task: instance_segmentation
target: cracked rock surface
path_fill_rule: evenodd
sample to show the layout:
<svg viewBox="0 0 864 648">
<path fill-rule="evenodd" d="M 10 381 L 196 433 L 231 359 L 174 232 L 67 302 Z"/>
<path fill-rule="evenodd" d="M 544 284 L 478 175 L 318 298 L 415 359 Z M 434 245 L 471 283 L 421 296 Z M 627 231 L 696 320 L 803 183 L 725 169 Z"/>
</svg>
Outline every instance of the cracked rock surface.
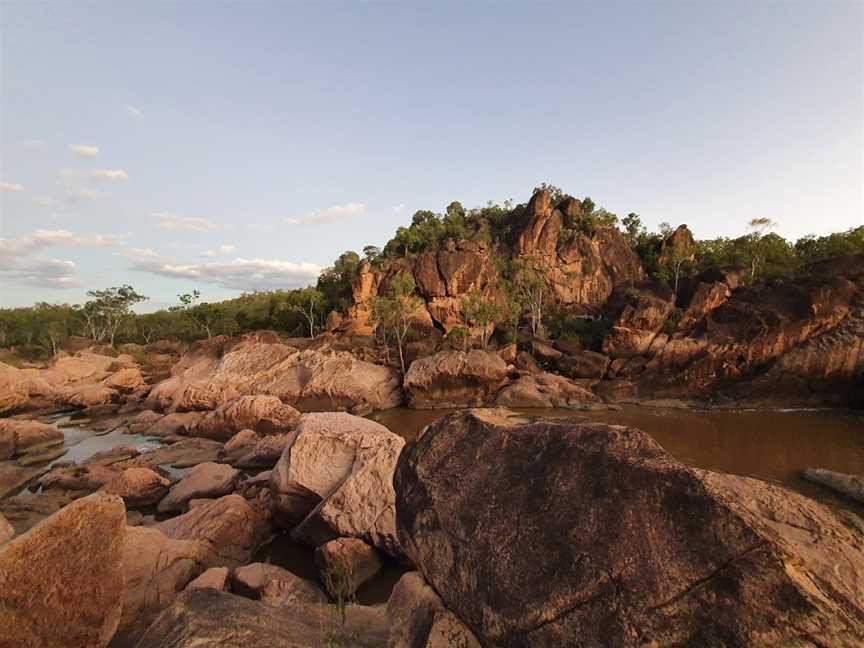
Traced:
<svg viewBox="0 0 864 648">
<path fill-rule="evenodd" d="M 483 646 L 798 646 L 847 646 L 864 644 L 864 525 L 850 514 L 839 514 L 803 496 L 758 480 L 692 469 L 672 458 L 644 432 L 627 427 L 549 419 L 528 420 L 505 409 L 458 412 L 433 424 L 402 453 L 395 473 L 397 528 L 402 547 L 452 611 L 475 633 Z"/>
</svg>

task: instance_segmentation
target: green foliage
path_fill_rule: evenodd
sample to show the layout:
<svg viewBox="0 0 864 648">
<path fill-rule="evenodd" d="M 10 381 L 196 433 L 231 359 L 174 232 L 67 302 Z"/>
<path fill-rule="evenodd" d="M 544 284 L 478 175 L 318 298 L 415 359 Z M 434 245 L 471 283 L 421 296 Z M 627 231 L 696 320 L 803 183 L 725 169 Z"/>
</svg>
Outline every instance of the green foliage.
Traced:
<svg viewBox="0 0 864 648">
<path fill-rule="evenodd" d="M 544 323 L 552 339 L 571 340 L 578 340 L 585 349 L 597 351 L 601 350 L 602 341 L 608 331 L 610 324 L 607 320 L 601 318 L 595 319 L 575 316 L 562 309 L 553 309 L 546 316 Z"/>
<path fill-rule="evenodd" d="M 388 335 L 396 342 L 399 354 L 400 364 L 403 374 L 405 373 L 404 346 L 412 330 L 413 317 L 420 304 L 414 293 L 416 287 L 414 277 L 409 273 L 400 273 L 391 280 L 387 295 L 377 297 L 372 301 L 373 311 L 373 319 L 376 325 L 376 329 L 382 329 L 381 334 L 386 342 Z"/>
<path fill-rule="evenodd" d="M 502 313 L 498 305 L 479 290 L 474 290 L 463 299 L 461 305 L 466 325 L 474 325 L 479 328 L 482 349 L 487 349 L 489 338 L 495 325 Z"/>
</svg>

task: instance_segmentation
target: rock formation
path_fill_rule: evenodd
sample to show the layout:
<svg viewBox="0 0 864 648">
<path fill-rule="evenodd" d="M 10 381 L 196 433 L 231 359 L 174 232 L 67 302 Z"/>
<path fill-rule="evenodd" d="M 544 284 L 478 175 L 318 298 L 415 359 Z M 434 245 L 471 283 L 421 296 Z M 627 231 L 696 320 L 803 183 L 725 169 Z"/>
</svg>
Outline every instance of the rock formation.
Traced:
<svg viewBox="0 0 864 648">
<path fill-rule="evenodd" d="M 757 480 L 689 468 L 671 458 L 648 435 L 631 428 L 551 419 L 532 421 L 503 410 L 475 410 L 454 414 L 433 424 L 403 452 L 396 470 L 397 520 L 401 545 L 450 610 L 466 623 L 484 646 L 646 645 L 849 646 L 864 642 L 864 542 L 860 522 L 797 494 Z"/>
<path fill-rule="evenodd" d="M 74 646 L 82 648 L 106 648 L 120 621 L 124 587 L 124 580 L 121 563 L 124 540 L 125 512 L 120 498 L 97 494 L 76 501 L 21 535 L 0 546 L 0 645 L 4 648 L 43 648 L 47 646 Z"/>
</svg>

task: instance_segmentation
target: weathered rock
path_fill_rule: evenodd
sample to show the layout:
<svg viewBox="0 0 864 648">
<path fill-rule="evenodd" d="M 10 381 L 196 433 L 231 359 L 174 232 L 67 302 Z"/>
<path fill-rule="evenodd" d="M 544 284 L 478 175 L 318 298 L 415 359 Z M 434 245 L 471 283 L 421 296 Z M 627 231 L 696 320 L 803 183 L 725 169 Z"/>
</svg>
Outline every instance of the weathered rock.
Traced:
<svg viewBox="0 0 864 648">
<path fill-rule="evenodd" d="M 0 460 L 6 460 L 12 458 L 15 454 L 15 435 L 11 428 L 2 426 L 0 426 Z"/>
<path fill-rule="evenodd" d="M 166 411 L 173 408 L 210 410 L 225 407 L 239 395 L 264 395 L 273 396 L 301 410 L 320 410 L 355 409 L 367 411 L 389 408 L 399 404 L 402 397 L 398 379 L 391 369 L 359 360 L 347 352 L 299 351 L 274 337 L 264 339 L 247 336 L 214 339 L 205 344 L 196 343 L 174 368 L 171 377 L 153 388 L 145 403 L 148 408 Z"/>
<path fill-rule="evenodd" d="M 128 367 L 114 373 L 104 380 L 102 384 L 107 388 L 118 391 L 122 393 L 131 393 L 146 388 L 146 383 L 139 368 L 135 367 Z"/>
<path fill-rule="evenodd" d="M 626 285 L 617 288 L 611 297 L 609 306 L 614 315 L 613 325 L 603 341 L 603 352 L 618 357 L 628 357 L 645 353 L 648 349 L 653 339 L 665 324 L 674 306 L 674 295 L 667 286 L 652 282 L 643 282 L 638 284 Z"/>
<path fill-rule="evenodd" d="M 376 608 L 352 605 L 346 605 L 344 625 L 336 605 L 328 605 L 296 603 L 286 608 L 279 608 L 209 589 L 183 592 L 157 619 L 142 638 L 136 648 L 234 648 L 241 646 L 249 648 L 320 648 L 325 645 L 362 646 L 366 648 L 386 648 L 389 631 L 388 623 L 382 611 Z"/>
<path fill-rule="evenodd" d="M 565 355 L 558 359 L 557 364 L 559 371 L 564 375 L 570 378 L 581 379 L 600 379 L 605 375 L 610 363 L 610 359 L 607 355 L 587 350 L 583 350 Z"/>
<path fill-rule="evenodd" d="M 124 582 L 121 567 L 125 514 L 122 502 L 119 498 L 98 494 L 74 502 L 24 534 L 0 546 L 0 645 L 11 648 L 66 646 L 105 648 L 112 637 L 120 620 Z"/>
<path fill-rule="evenodd" d="M 254 599 L 260 599 L 269 604 L 279 607 L 290 606 L 296 603 L 326 603 L 330 600 L 317 584 L 302 578 L 278 566 L 265 563 L 254 563 L 236 568 L 233 577 L 233 589 L 235 593 Z"/>
<path fill-rule="evenodd" d="M 0 544 L 2 544 L 13 538 L 15 534 L 15 530 L 2 514 L 0 514 Z"/>
<path fill-rule="evenodd" d="M 527 352 L 523 351 L 518 353 L 517 354 L 515 364 L 519 370 L 534 373 L 542 373 L 542 369 L 532 355 Z"/>
<path fill-rule="evenodd" d="M 158 508 L 159 512 L 179 511 L 184 509 L 189 501 L 194 498 L 214 498 L 231 493 L 236 489 L 241 477 L 240 472 L 228 465 L 208 462 L 196 466 L 176 484 L 172 487 L 168 493 L 159 503 Z"/>
<path fill-rule="evenodd" d="M 115 446 L 115 447 L 97 452 L 82 461 L 84 465 L 97 464 L 107 466 L 137 457 L 141 454 L 137 449 L 130 446 Z"/>
<path fill-rule="evenodd" d="M 383 565 L 380 555 L 374 548 L 357 538 L 337 538 L 317 548 L 315 552 L 315 563 L 320 575 L 320 579 L 332 598 L 337 601 L 340 596 L 349 600 L 362 585 L 373 577 L 382 569 Z"/>
<path fill-rule="evenodd" d="M 7 448 L 3 453 L 8 453 L 9 445 L 14 444 L 14 455 L 62 443 L 64 438 L 63 432 L 54 426 L 34 420 L 14 419 L 0 419 L 0 446 Z"/>
<path fill-rule="evenodd" d="M 496 391 L 507 381 L 507 365 L 497 354 L 476 350 L 466 352 L 451 350 L 445 350 L 434 355 L 419 359 L 412 363 L 405 376 L 404 385 L 411 406 L 419 409 L 460 407 L 485 404 Z"/>
<path fill-rule="evenodd" d="M 203 572 L 202 574 L 194 579 L 185 587 L 185 591 L 197 589 L 211 589 L 223 592 L 228 592 L 230 585 L 230 570 L 225 567 L 211 567 Z"/>
<path fill-rule="evenodd" d="M 134 508 L 153 505 L 165 496 L 170 486 L 170 480 L 160 475 L 151 469 L 142 467 L 133 467 L 119 472 L 107 481 L 100 490 L 108 494 L 119 496 L 123 499 L 127 507 Z"/>
<path fill-rule="evenodd" d="M 153 418 L 149 415 L 144 418 L 142 413 L 143 420 L 136 419 L 131 430 L 148 436 L 167 437 L 178 435 L 192 435 L 196 423 L 206 415 L 200 412 L 176 412 L 165 415 L 156 415 L 160 417 L 147 424 Z"/>
<path fill-rule="evenodd" d="M 509 344 L 498 352 L 503 361 L 508 364 L 515 364 L 518 351 L 517 345 L 515 343 Z"/>
<path fill-rule="evenodd" d="M 602 403 L 601 399 L 591 391 L 568 379 L 554 374 L 545 373 L 525 374 L 519 378 L 513 383 L 500 391 L 494 403 L 500 406 L 523 408 L 542 408 L 555 407 L 575 409 L 593 409 Z"/>
<path fill-rule="evenodd" d="M 864 641 L 864 538 L 860 522 L 790 491 L 755 480 L 688 468 L 671 458 L 648 435 L 631 428 L 548 419 L 533 422 L 500 410 L 476 410 L 455 414 L 434 423 L 402 453 L 395 477 L 399 533 L 403 546 L 450 610 L 464 620 L 484 646 L 570 646 L 576 637 L 581 645 L 641 646 L 646 644 L 718 646 L 855 645 Z"/>
<path fill-rule="evenodd" d="M 357 537 L 394 556 L 402 556 L 395 534 L 392 476 L 396 461 L 405 441 L 377 422 L 343 413 L 313 413 L 303 415 L 289 444 L 271 474 L 271 490 L 276 521 L 288 528 L 298 525 L 292 535 L 314 547 L 341 536 Z"/>
<path fill-rule="evenodd" d="M 22 466 L 13 464 L 9 462 L 0 462 L 0 500 L 19 490 L 46 472 L 48 468 L 44 466 Z"/>
<path fill-rule="evenodd" d="M 432 625 L 425 644 L 425 648 L 481 648 L 480 644 L 473 633 L 450 611 L 435 612 Z"/>
<path fill-rule="evenodd" d="M 264 433 L 275 433 L 288 431 L 294 427 L 299 419 L 300 413 L 292 407 L 283 403 L 280 399 L 274 396 L 253 395 L 243 396 L 209 413 L 193 425 L 190 434 L 192 435 L 220 440 L 227 440 L 242 430 L 249 429 Z"/>
<path fill-rule="evenodd" d="M 27 384 L 27 380 L 20 370 L 4 363 L 0 362 L 0 414 L 4 414 L 15 411 L 22 408 L 27 404 L 29 397 L 29 390 Z M 2 437 L 2 432 L 0 432 L 0 437 Z"/>
<path fill-rule="evenodd" d="M 674 272 L 675 266 L 685 262 L 692 262 L 695 258 L 697 250 L 697 245 L 692 233 L 688 228 L 686 224 L 682 224 L 668 235 L 662 241 L 659 263 L 661 267 L 668 267 Z"/>
<path fill-rule="evenodd" d="M 224 460 L 233 465 L 243 468 L 272 468 L 278 461 L 291 438 L 289 433 L 260 436 L 252 430 L 243 430 L 230 439 L 224 448 Z"/>
<path fill-rule="evenodd" d="M 270 512 L 263 510 L 236 494 L 231 494 L 193 508 L 186 513 L 155 525 L 153 528 L 174 539 L 199 541 L 205 543 L 219 558 L 221 564 L 231 566 L 247 562 L 264 541 L 271 535 Z"/>
<path fill-rule="evenodd" d="M 818 483 L 860 502 L 864 503 L 864 476 L 845 474 L 823 469 L 813 468 L 808 468 L 803 473 L 804 478 L 812 482 Z"/>
<path fill-rule="evenodd" d="M 547 344 L 538 340 L 531 341 L 531 349 L 533 357 L 539 362 L 551 366 L 555 365 L 562 356 L 562 352 Z"/>
<path fill-rule="evenodd" d="M 97 491 L 110 481 L 117 478 L 122 471 L 114 466 L 105 466 L 97 464 L 91 465 L 77 465 L 55 468 L 40 478 L 38 483 L 44 490 L 55 489 L 89 492 Z"/>
<path fill-rule="evenodd" d="M 220 560 L 205 542 L 170 538 L 155 528 L 135 527 L 126 527 L 123 549 L 123 574 L 126 585 L 125 596 L 119 596 L 123 611 L 117 636 L 129 642 L 139 636 L 156 616 L 195 578 L 211 567 L 219 564 Z"/>
<path fill-rule="evenodd" d="M 724 303 L 732 294 L 726 283 L 715 282 L 713 283 L 699 283 L 694 294 L 676 327 L 676 331 L 683 332 L 689 331 L 702 322 L 715 309 Z"/>
<path fill-rule="evenodd" d="M 218 460 L 223 448 L 223 444 L 213 440 L 198 438 L 183 439 L 176 443 L 145 452 L 134 458 L 121 463 L 122 467 L 140 466 L 154 468 L 166 464 L 176 468 L 181 468 L 193 466 L 206 462 L 212 462 Z"/>
</svg>

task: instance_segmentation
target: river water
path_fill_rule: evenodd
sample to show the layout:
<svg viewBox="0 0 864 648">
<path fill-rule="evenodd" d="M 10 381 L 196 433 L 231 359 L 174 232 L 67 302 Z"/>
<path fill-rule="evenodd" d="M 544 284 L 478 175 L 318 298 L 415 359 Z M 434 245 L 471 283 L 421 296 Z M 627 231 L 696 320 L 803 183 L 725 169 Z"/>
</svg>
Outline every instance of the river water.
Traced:
<svg viewBox="0 0 864 648">
<path fill-rule="evenodd" d="M 692 466 L 759 478 L 781 484 L 831 504 L 840 501 L 821 487 L 802 480 L 801 471 L 808 467 L 818 467 L 846 473 L 864 474 L 864 412 L 837 410 L 690 410 L 633 406 L 625 406 L 616 411 L 576 412 L 568 410 L 518 410 L 531 416 L 549 416 L 597 421 L 640 428 L 649 434 L 677 459 Z M 414 439 L 427 424 L 454 410 L 414 410 L 398 408 L 372 414 L 373 418 L 407 440 Z"/>
</svg>

